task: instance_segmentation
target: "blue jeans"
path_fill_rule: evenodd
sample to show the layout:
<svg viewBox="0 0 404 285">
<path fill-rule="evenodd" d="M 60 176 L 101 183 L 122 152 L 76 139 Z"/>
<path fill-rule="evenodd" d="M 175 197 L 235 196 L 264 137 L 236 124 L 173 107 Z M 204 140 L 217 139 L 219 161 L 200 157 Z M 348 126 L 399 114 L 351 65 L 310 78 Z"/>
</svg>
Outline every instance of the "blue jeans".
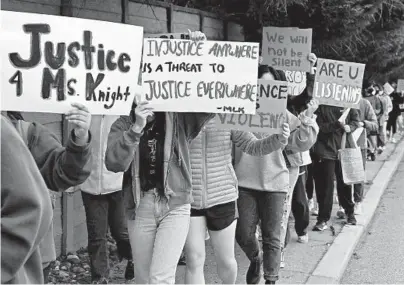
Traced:
<svg viewBox="0 0 404 285">
<path fill-rule="evenodd" d="M 86 214 L 86 219 L 88 235 L 88 249 L 90 260 L 92 282 L 104 277 L 109 278 L 109 269 L 108 250 L 107 237 L 108 227 L 110 228 L 111 234 L 117 243 L 118 254 L 121 258 L 132 259 L 131 250 L 127 228 L 126 219 L 124 214 L 123 201 L 123 195 L 122 190 L 108 194 L 102 195 L 93 195 L 83 192 L 81 192 Z"/>
<path fill-rule="evenodd" d="M 190 220 L 190 204 L 186 204 L 169 210 L 167 199 L 161 196 L 155 191 L 142 192 L 134 220 L 128 220 L 128 229 L 133 253 L 136 281 L 137 284 L 174 284 L 178 260 L 179 260 L 185 243 L 189 228 Z"/>
<path fill-rule="evenodd" d="M 284 204 L 286 197 L 286 193 L 278 192 L 270 192 L 251 190 L 239 187 L 239 193 L 238 204 L 239 218 L 236 230 L 236 240 L 251 262 L 259 256 L 259 243 L 255 234 L 259 220 L 261 220 L 261 228 L 263 244 L 263 257 L 264 279 L 270 281 L 277 281 L 278 279 L 281 257 L 281 226 L 284 209 Z"/>
</svg>

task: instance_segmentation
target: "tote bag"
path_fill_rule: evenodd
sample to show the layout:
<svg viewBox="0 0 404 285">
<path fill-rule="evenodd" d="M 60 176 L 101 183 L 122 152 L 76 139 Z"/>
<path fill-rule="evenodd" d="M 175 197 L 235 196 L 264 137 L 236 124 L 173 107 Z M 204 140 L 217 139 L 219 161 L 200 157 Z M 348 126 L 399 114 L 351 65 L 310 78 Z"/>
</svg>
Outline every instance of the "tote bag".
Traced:
<svg viewBox="0 0 404 285">
<path fill-rule="evenodd" d="M 353 144 L 354 148 L 346 148 L 346 144 L 347 136 L 345 132 L 342 137 L 341 148 L 339 151 L 339 159 L 341 163 L 342 173 L 344 183 L 348 185 L 363 183 L 365 180 L 365 173 L 363 165 L 361 150 L 357 145 L 351 134 L 348 135 Z"/>
</svg>

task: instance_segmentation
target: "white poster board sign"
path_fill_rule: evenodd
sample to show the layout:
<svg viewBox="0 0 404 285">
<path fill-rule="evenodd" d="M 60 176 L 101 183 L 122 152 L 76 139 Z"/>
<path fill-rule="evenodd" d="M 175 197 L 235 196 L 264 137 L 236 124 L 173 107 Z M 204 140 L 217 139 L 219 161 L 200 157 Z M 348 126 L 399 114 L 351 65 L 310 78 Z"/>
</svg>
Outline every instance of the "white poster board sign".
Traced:
<svg viewBox="0 0 404 285">
<path fill-rule="evenodd" d="M 271 27 L 263 27 L 262 50 L 263 64 L 271 65 L 274 69 L 310 72 L 311 66 L 308 57 L 311 52 L 312 40 L 312 29 L 301 29 L 289 27 Z"/>
<path fill-rule="evenodd" d="M 63 17 L 40 14 L 1 11 L 1 56 L 2 64 L 1 87 L 2 93 L 1 100 L 2 110 L 30 112 L 64 113 L 71 109 L 71 102 L 77 102 L 86 105 L 92 114 L 121 115 L 129 114 L 137 86 L 136 81 L 138 77 L 142 50 L 143 28 L 137 26 L 67 17 Z"/>
<path fill-rule="evenodd" d="M 394 92 L 394 88 L 387 82 L 386 82 L 383 87 L 384 88 L 384 92 L 388 95 L 392 94 Z"/>
<path fill-rule="evenodd" d="M 200 112 L 223 113 L 255 114 L 255 110 L 257 87 L 259 47 L 257 43 L 206 41 L 199 41 L 146 38 L 144 42 L 142 77 L 142 82 L 144 98 L 156 111 L 173 112 Z"/>
<path fill-rule="evenodd" d="M 362 97 L 362 84 L 365 68 L 365 64 L 350 62 L 332 60 L 319 58 L 317 64 L 317 68 L 313 92 L 313 98 L 317 99 L 320 104 L 334 106 L 359 109 L 359 102 Z"/>
<path fill-rule="evenodd" d="M 285 71 L 285 75 L 288 83 L 288 90 L 289 90 L 288 94 L 293 96 L 297 96 L 301 94 L 305 90 L 307 83 L 307 77 L 306 72 L 298 71 Z"/>
<path fill-rule="evenodd" d="M 215 120 L 217 129 L 223 129 L 238 130 L 263 133 L 268 134 L 278 134 L 282 133 L 282 125 L 285 121 L 286 117 L 286 111 L 288 92 L 288 83 L 283 81 L 259 80 L 258 83 L 259 90 L 257 98 L 257 111 L 256 115 L 238 114 L 217 114 Z"/>
</svg>

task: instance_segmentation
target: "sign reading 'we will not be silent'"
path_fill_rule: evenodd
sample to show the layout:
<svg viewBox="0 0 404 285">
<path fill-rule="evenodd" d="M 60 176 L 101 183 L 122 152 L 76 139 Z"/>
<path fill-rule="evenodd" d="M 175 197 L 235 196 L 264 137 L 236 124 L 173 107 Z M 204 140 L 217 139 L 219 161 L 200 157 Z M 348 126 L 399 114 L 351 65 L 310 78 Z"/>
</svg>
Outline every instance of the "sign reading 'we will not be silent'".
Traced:
<svg viewBox="0 0 404 285">
<path fill-rule="evenodd" d="M 257 87 L 259 48 L 258 43 L 206 41 L 194 41 L 182 39 L 144 38 L 142 74 L 143 100 L 148 101 L 155 111 L 172 112 L 200 112 L 223 113 L 255 114 Z"/>
<path fill-rule="evenodd" d="M 317 99 L 320 104 L 333 106 L 354 108 L 359 109 L 359 102 L 362 96 L 362 84 L 365 67 L 364 64 L 323 59 L 318 59 L 313 93 L 313 97 Z"/>
<path fill-rule="evenodd" d="M 266 64 L 276 69 L 294 71 L 310 72 L 311 66 L 308 57 L 311 52 L 312 40 L 312 29 L 285 28 L 273 27 L 263 27 L 262 50 L 263 64 Z"/>
<path fill-rule="evenodd" d="M 257 97 L 257 114 L 253 115 L 241 114 L 217 114 L 215 119 L 216 123 L 216 128 L 230 130 L 238 130 L 263 133 L 268 134 L 280 134 L 282 131 L 282 125 L 286 119 L 286 111 L 288 92 L 288 83 L 283 81 L 259 80 L 258 85 L 259 91 Z"/>
<path fill-rule="evenodd" d="M 58 113 L 64 113 L 71 109 L 71 103 L 76 102 L 84 104 L 92 114 L 125 115 L 129 114 L 134 97 L 141 59 L 143 31 L 142 27 L 92 20 L 27 13 L 2 11 L 1 24 L 2 33 L 1 46 L 2 73 L 1 77 L 2 95 L 1 104 L 3 110 L 16 111 Z"/>
</svg>

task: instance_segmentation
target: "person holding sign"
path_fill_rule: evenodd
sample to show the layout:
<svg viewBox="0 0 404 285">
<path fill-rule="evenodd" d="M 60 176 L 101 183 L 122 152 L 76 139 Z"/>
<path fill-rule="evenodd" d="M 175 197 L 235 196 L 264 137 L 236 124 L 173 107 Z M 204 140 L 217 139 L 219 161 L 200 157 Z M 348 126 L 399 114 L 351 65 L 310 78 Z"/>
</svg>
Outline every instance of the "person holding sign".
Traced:
<svg viewBox="0 0 404 285">
<path fill-rule="evenodd" d="M 204 284 L 205 240 L 205 229 L 208 228 L 211 241 L 215 252 L 218 274 L 224 284 L 234 284 L 237 276 L 237 265 L 234 253 L 234 239 L 238 215 L 236 201 L 238 197 L 237 180 L 232 164 L 232 154 L 233 144 L 241 151 L 253 156 L 263 156 L 284 148 L 288 141 L 290 131 L 288 124 L 283 124 L 282 134 L 276 134 L 260 139 L 251 133 L 242 131 L 220 130 L 215 128 L 216 120 L 211 120 L 193 142 L 190 151 L 192 170 L 192 195 L 194 201 L 191 205 L 191 223 L 185 247 L 187 264 L 185 279 L 185 284 Z"/>
<path fill-rule="evenodd" d="M 286 228 L 282 229 L 286 201 L 289 188 L 293 189 L 293 185 L 296 181 L 298 173 L 298 166 L 294 174 L 289 174 L 288 167 L 289 162 L 281 149 L 261 157 L 253 157 L 236 148 L 234 158 L 234 166 L 238 180 L 239 188 L 239 198 L 237 202 L 239 213 L 239 219 L 236 230 L 236 240 L 251 262 L 246 277 L 246 284 L 258 284 L 261 277 L 261 263 L 263 263 L 264 275 L 267 284 L 273 284 L 278 280 L 281 258 L 282 231 L 286 232 Z M 292 131 L 288 139 L 286 148 L 293 153 L 309 150 L 317 139 L 318 127 L 313 114 L 318 104 L 310 104 L 310 108 L 300 116 L 300 120 L 287 111 L 287 122 L 291 127 Z M 284 73 L 266 65 L 260 65 L 258 71 L 259 79 L 287 81 Z M 261 228 L 263 244 L 263 255 L 260 251 L 258 239 L 255 234 L 259 220 Z M 264 138 L 268 136 L 263 133 L 253 133 L 258 138 Z"/>
<path fill-rule="evenodd" d="M 28 148 L 8 119 L 2 115 L 1 120 L 1 240 L 1 284 L 45 284 L 43 275 L 40 245 L 47 234 L 52 223 L 53 210 L 45 182 Z"/>
<path fill-rule="evenodd" d="M 351 133 L 358 127 L 360 122 L 358 110 L 351 108 L 348 112 L 341 107 L 324 105 L 320 105 L 317 114 L 317 122 L 320 128 L 318 138 L 313 150 L 313 166 L 315 181 L 315 189 L 319 207 L 317 222 L 313 229 L 315 231 L 322 231 L 328 228 L 327 223 L 331 216 L 334 193 L 334 176 L 336 177 L 337 187 L 338 199 L 346 214 L 348 224 L 356 225 L 356 219 L 354 215 L 354 203 L 352 199 L 352 186 L 344 184 L 342 174 L 341 164 L 338 158 L 338 150 L 341 149 L 341 142 L 343 137 L 343 133 Z M 348 139 L 346 147 L 350 147 Z"/>
<path fill-rule="evenodd" d="M 122 116 L 112 125 L 109 136 L 105 162 L 108 170 L 115 172 L 124 172 L 123 183 L 123 191 L 126 204 L 129 236 L 131 243 L 135 269 L 136 282 L 142 284 L 175 283 L 175 275 L 177 266 L 188 232 L 190 220 L 190 206 L 192 199 L 192 178 L 189 151 L 190 144 L 209 120 L 214 117 L 214 114 L 194 113 L 171 113 L 153 112 L 147 101 L 136 100 L 129 116 Z M 191 40 L 203 40 L 207 37 L 202 32 L 193 32 L 189 34 Z"/>
<path fill-rule="evenodd" d="M 26 143 L 42 175 L 48 189 L 54 191 L 64 191 L 71 187 L 76 186 L 84 182 L 89 176 L 91 172 L 91 145 L 92 140 L 89 128 L 91 120 L 91 115 L 83 104 L 73 103 L 72 108 L 66 115 L 67 121 L 71 124 L 72 128 L 66 147 L 63 147 L 54 134 L 50 132 L 47 128 L 36 122 L 25 122 L 20 112 L 2 112 L 2 115 L 8 118 L 15 127 L 25 143 Z M 53 227 L 52 224 L 41 244 L 41 254 L 43 265 L 45 283 L 47 283 L 50 269 L 50 263 L 56 259 L 55 245 L 53 235 Z"/>
</svg>

